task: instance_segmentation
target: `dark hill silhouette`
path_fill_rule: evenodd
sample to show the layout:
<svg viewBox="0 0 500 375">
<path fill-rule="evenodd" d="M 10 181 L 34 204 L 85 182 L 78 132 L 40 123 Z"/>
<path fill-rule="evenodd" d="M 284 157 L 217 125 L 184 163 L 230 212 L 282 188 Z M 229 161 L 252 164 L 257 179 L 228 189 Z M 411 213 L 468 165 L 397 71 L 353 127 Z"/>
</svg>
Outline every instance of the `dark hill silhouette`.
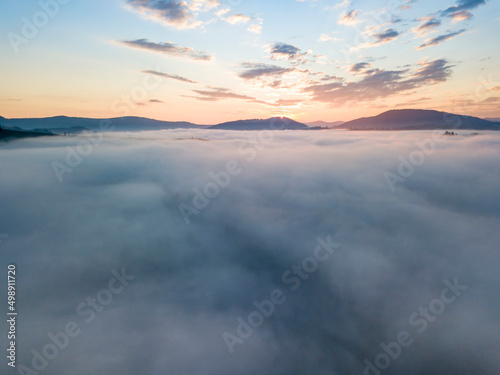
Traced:
<svg viewBox="0 0 500 375">
<path fill-rule="evenodd" d="M 15 127 L 27 130 L 42 129 L 46 129 L 58 133 L 68 132 L 69 133 L 78 133 L 87 130 L 101 130 L 100 123 L 105 120 L 110 126 L 114 126 L 114 131 L 145 131 L 169 129 L 188 128 L 203 128 L 202 126 L 186 122 L 172 122 L 162 121 L 139 117 L 131 117 L 133 116 L 105 119 L 99 119 L 59 116 L 53 117 L 39 118 L 1 119 L 2 123 L 10 128 Z"/>
<path fill-rule="evenodd" d="M 500 124 L 475 117 L 457 115 L 431 110 L 401 109 L 403 110 L 391 110 L 373 117 L 366 117 L 344 123 L 339 128 L 355 130 L 417 130 L 440 129 L 446 130 L 459 129 L 482 130 L 500 130 Z"/>
<path fill-rule="evenodd" d="M 234 130 L 300 130 L 311 129 L 306 125 L 298 122 L 285 117 L 275 117 L 267 119 L 260 119 L 242 120 L 224 123 L 209 127 L 211 129 Z"/>
<path fill-rule="evenodd" d="M 7 129 L 1 126 L 0 124 L 0 141 L 5 141 L 23 138 L 27 138 L 45 136 L 52 136 L 56 135 L 49 132 L 42 132 L 28 131 L 12 129 Z"/>
</svg>

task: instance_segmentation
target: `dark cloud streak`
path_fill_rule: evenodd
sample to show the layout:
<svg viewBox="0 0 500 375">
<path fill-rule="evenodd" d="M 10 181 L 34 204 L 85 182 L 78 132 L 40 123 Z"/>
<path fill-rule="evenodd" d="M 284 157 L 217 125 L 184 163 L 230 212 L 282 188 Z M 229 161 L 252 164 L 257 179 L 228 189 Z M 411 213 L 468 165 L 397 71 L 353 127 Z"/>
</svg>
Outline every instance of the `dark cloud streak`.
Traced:
<svg viewBox="0 0 500 375">
<path fill-rule="evenodd" d="M 167 73 L 160 72 L 152 70 L 144 70 L 146 71 L 142 71 L 142 73 L 154 75 L 165 78 L 170 79 L 177 80 L 183 82 L 189 83 L 196 84 L 197 82 L 181 76 Z"/>
<path fill-rule="evenodd" d="M 433 46 L 438 45 L 439 45 L 444 42 L 453 38 L 456 36 L 460 35 L 466 31 L 465 29 L 464 29 L 456 31 L 446 34 L 440 35 L 434 38 L 428 40 L 423 44 L 416 48 L 418 49 L 422 49 Z"/>
<path fill-rule="evenodd" d="M 179 46 L 171 42 L 159 43 L 151 42 L 146 39 L 139 39 L 135 40 L 130 40 L 120 41 L 119 43 L 128 47 L 145 50 L 157 53 L 174 56 L 187 58 L 199 61 L 208 61 L 212 60 L 212 56 L 208 55 L 206 52 L 198 51 L 192 48 Z"/>
</svg>

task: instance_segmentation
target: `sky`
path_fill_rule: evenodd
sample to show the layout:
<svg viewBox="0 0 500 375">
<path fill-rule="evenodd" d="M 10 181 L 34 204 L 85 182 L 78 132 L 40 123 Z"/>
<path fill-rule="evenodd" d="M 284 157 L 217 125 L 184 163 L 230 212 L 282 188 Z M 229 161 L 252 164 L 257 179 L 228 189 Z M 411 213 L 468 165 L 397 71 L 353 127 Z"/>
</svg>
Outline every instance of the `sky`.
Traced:
<svg viewBox="0 0 500 375">
<path fill-rule="evenodd" d="M 0 88 L 0 115 L 8 118 L 56 116 L 60 115 L 103 118 L 127 116 L 140 116 L 170 121 L 189 121 L 201 124 L 212 124 L 239 119 L 287 116 L 299 121 L 344 121 L 377 114 L 390 109 L 411 108 L 433 109 L 481 117 L 500 117 L 500 51 L 497 44 L 500 31 L 500 7 L 498 1 L 488 0 L 389 1 L 257 0 L 111 0 L 103 1 L 55 0 L 25 1 L 5 0 L 1 5 L 0 42 L 2 78 Z"/>
</svg>

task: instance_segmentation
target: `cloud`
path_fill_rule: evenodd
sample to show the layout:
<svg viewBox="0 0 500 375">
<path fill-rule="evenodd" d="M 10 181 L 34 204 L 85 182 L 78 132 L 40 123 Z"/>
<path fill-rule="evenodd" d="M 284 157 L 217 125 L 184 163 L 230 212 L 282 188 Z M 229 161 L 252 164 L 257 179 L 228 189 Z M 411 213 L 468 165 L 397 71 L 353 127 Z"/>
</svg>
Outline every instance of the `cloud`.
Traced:
<svg viewBox="0 0 500 375">
<path fill-rule="evenodd" d="M 473 16 L 474 15 L 470 12 L 466 10 L 461 10 L 463 11 L 458 11 L 453 13 L 450 17 L 454 20 L 452 21 L 463 21 L 471 19 Z"/>
<path fill-rule="evenodd" d="M 281 43 L 276 43 L 271 45 L 270 44 L 268 51 L 272 54 L 274 58 L 278 58 L 282 56 L 288 59 L 293 59 L 300 55 L 300 49 L 292 45 Z"/>
<path fill-rule="evenodd" d="M 338 22 L 338 24 L 342 25 L 346 25 L 350 26 L 355 25 L 362 21 L 357 18 L 358 14 L 358 10 L 353 10 L 349 12 L 342 15 Z"/>
<path fill-rule="evenodd" d="M 132 10 L 139 13 L 145 17 L 165 24 L 178 29 L 191 29 L 199 27 L 203 25 L 202 21 L 198 20 L 198 14 L 213 11 L 221 5 L 219 1 L 215 0 L 188 0 L 184 1 L 170 0 L 125 0 L 126 6 Z"/>
<path fill-rule="evenodd" d="M 244 80 L 261 86 L 262 87 L 267 87 L 276 89 L 280 88 L 284 89 L 285 88 L 290 89 L 297 86 L 299 80 L 297 76 L 302 75 L 301 71 L 295 68 L 285 67 L 257 62 L 246 62 L 242 64 L 243 71 L 238 72 L 238 77 Z"/>
<path fill-rule="evenodd" d="M 252 20 L 252 17 L 246 16 L 242 14 L 235 14 L 225 18 L 225 21 L 233 25 L 242 24 L 248 23 L 248 22 Z"/>
<path fill-rule="evenodd" d="M 343 39 L 339 38 L 338 38 L 331 35 L 326 34 L 322 34 L 318 40 L 318 41 L 322 42 L 331 41 L 338 41 Z"/>
<path fill-rule="evenodd" d="M 286 68 L 278 66 L 261 63 L 253 62 L 247 62 L 242 65 L 245 70 L 239 74 L 239 77 L 246 80 L 257 79 L 264 77 L 280 77 L 295 70 L 292 68 Z"/>
<path fill-rule="evenodd" d="M 350 67 L 350 72 L 357 73 L 363 71 L 367 68 L 371 66 L 371 64 L 366 62 L 362 62 L 355 64 Z"/>
<path fill-rule="evenodd" d="M 346 8 L 350 6 L 351 5 L 351 1 L 349 0 L 344 0 L 344 1 L 340 3 L 340 2 L 337 3 L 334 8 L 336 9 L 341 8 Z"/>
<path fill-rule="evenodd" d="M 303 101 L 304 100 L 298 99 L 278 99 L 278 100 L 272 103 L 268 103 L 272 106 L 277 107 L 296 107 L 300 105 Z"/>
<path fill-rule="evenodd" d="M 433 99 L 429 97 L 421 97 L 421 98 L 413 100 L 400 103 L 396 104 L 395 107 L 399 107 L 410 108 L 416 106 L 422 106 L 422 103 Z"/>
<path fill-rule="evenodd" d="M 416 3 L 420 0 L 406 0 L 400 7 L 400 9 L 404 11 L 411 9 L 413 3 L 414 4 Z"/>
<path fill-rule="evenodd" d="M 433 85 L 441 82 L 445 82 L 452 74 L 451 67 L 446 59 L 442 59 L 430 61 L 421 61 L 413 72 L 409 70 L 392 70 L 372 69 L 363 71 L 363 77 L 358 81 L 350 81 L 336 82 L 328 84 L 322 84 L 316 83 L 305 88 L 304 91 L 312 96 L 312 100 L 322 102 L 327 102 L 333 104 L 343 104 L 366 101 L 372 101 L 380 98 L 384 98 L 394 96 L 406 91 L 416 89 L 425 86 Z"/>
<path fill-rule="evenodd" d="M 358 49 L 375 47 L 383 45 L 391 42 L 397 39 L 400 34 L 398 31 L 389 28 L 377 33 L 373 33 L 373 31 L 371 31 L 372 34 L 370 36 L 375 40 L 372 42 L 367 42 L 363 43 L 356 47 L 351 48 L 354 50 Z M 370 33 L 370 27 L 365 33 L 368 34 Z"/>
<path fill-rule="evenodd" d="M 181 29 L 198 27 L 202 24 L 195 20 L 188 3 L 184 1 L 168 0 L 126 0 L 127 5 L 132 9 L 147 17 L 164 23 L 171 26 Z M 196 3 L 201 4 L 198 0 Z"/>
<path fill-rule="evenodd" d="M 399 156 L 407 159 L 433 136 L 430 132 L 405 132 L 277 131 L 268 143 L 259 143 L 258 132 L 178 130 L 170 131 L 104 135 L 102 142 L 60 184 L 50 166 L 53 161 L 65 162 L 68 146 L 76 150 L 87 139 L 83 136 L 22 140 L 2 147 L 0 194 L 3 198 L 0 228 L 10 236 L 1 245 L 0 260 L 2 269 L 16 262 L 22 288 L 16 305 L 24 322 L 18 325 L 17 364 L 31 367 L 32 349 L 41 354 L 44 345 L 53 343 L 47 334 L 61 332 L 71 320 L 82 330 L 49 364 L 48 373 L 77 375 L 100 374 L 232 374 L 245 375 L 364 374 L 365 360 L 372 362 L 404 330 L 415 340 L 383 371 L 383 375 L 460 374 L 497 374 L 498 366 L 500 233 L 497 226 L 500 220 L 500 134 L 487 134 L 439 138 L 433 152 L 409 179 L 392 194 L 382 174 L 399 169 Z M 201 189 L 233 159 L 243 168 L 198 215 L 192 216 L 192 225 L 186 225 L 179 212 L 179 203 L 192 204 L 196 189 Z M 235 335 L 240 316 L 244 321 L 277 288 L 287 299 L 230 354 L 222 336 L 225 331 Z M 296 291 L 282 281 L 283 273 L 295 266 L 310 269 L 318 240 L 328 238 L 342 245 L 313 272 L 304 274 Z M 441 312 L 439 303 L 446 280 L 455 281 L 469 287 Z M 136 277 L 109 301 L 105 292 L 114 270 L 121 271 Z M 82 303 L 87 313 L 82 316 L 75 311 Z M 409 318 L 416 313 L 420 322 L 411 324 Z M 418 312 L 425 308 L 432 322 Z M 90 298 L 100 312 L 87 305 Z M 256 157 L 252 162 L 247 161 L 254 149 Z M 7 288 L 3 288 L 2 300 L 6 302 Z M 93 321 L 85 323 L 92 311 Z"/>
<path fill-rule="evenodd" d="M 152 70 L 144 70 L 146 71 L 141 71 L 146 74 L 150 74 L 169 79 L 177 80 L 183 82 L 196 84 L 197 82 L 181 76 L 167 73 L 160 72 Z"/>
<path fill-rule="evenodd" d="M 468 19 L 472 17 L 472 15 L 469 11 L 487 3 L 485 0 L 458 0 L 456 5 L 450 7 L 440 12 L 440 16 L 445 16 L 453 18 L 455 20 L 463 20 Z"/>
<path fill-rule="evenodd" d="M 419 36 L 423 36 L 434 31 L 434 29 L 440 26 L 441 25 L 441 21 L 433 16 L 429 16 L 431 17 L 427 17 L 418 19 L 418 21 L 422 21 L 422 24 L 417 27 L 412 29 L 414 33 L 418 34 Z"/>
<path fill-rule="evenodd" d="M 293 63 L 301 64 L 306 62 L 306 56 L 309 54 L 306 52 L 302 53 L 300 49 L 292 45 L 283 43 L 276 43 L 266 46 L 267 52 L 269 53 L 272 60 L 287 60 Z"/>
<path fill-rule="evenodd" d="M 262 25 L 256 24 L 251 24 L 247 30 L 248 31 L 255 34 L 261 34 L 263 29 Z"/>
<path fill-rule="evenodd" d="M 259 18 L 256 18 L 242 14 L 236 14 L 225 16 L 232 10 L 228 8 L 222 8 L 215 13 L 218 18 L 232 25 L 248 24 L 250 22 L 254 22 L 246 30 L 252 33 L 259 34 L 262 32 L 262 27 L 263 19 Z"/>
<path fill-rule="evenodd" d="M 431 46 L 439 45 L 444 42 L 453 38 L 465 32 L 467 30 L 464 29 L 460 30 L 441 35 L 437 37 L 428 40 L 423 44 L 417 47 L 416 49 L 419 50 L 427 48 Z"/>
<path fill-rule="evenodd" d="M 216 87 L 212 88 L 210 86 L 209 90 L 191 90 L 200 96 L 184 96 L 194 98 L 201 101 L 219 101 L 229 99 L 238 99 L 254 101 L 257 99 L 244 95 L 237 94 L 230 90 L 225 88 L 220 88 Z"/>
<path fill-rule="evenodd" d="M 197 51 L 192 48 L 179 46 L 171 42 L 159 43 L 150 42 L 146 39 L 136 39 L 138 40 L 123 41 L 119 42 L 119 43 L 132 48 L 135 48 L 149 51 L 173 56 L 178 57 L 183 57 L 199 61 L 207 61 L 212 60 L 213 57 L 209 55 L 205 52 Z"/>
<path fill-rule="evenodd" d="M 137 102 L 136 105 L 139 106 L 145 106 L 149 104 L 153 104 L 164 103 L 164 102 L 158 99 L 151 99 L 146 102 Z"/>
<path fill-rule="evenodd" d="M 396 30 L 392 29 L 387 29 L 382 32 L 374 35 L 376 39 L 376 44 L 382 44 L 387 43 L 397 38 L 400 34 Z"/>
<path fill-rule="evenodd" d="M 221 5 L 219 1 L 215 0 L 191 0 L 191 2 L 189 8 L 193 11 L 208 11 L 212 9 L 216 8 Z"/>
</svg>

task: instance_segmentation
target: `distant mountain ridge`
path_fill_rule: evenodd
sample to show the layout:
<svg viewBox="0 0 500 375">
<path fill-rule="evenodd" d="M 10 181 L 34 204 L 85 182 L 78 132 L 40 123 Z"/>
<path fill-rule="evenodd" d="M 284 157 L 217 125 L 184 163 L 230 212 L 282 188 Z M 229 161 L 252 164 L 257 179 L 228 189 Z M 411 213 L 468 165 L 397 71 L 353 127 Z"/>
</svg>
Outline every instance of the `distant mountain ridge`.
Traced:
<svg viewBox="0 0 500 375">
<path fill-rule="evenodd" d="M 269 119 L 259 119 L 243 120 L 228 122 L 208 127 L 211 129 L 232 130 L 303 130 L 310 129 L 307 125 L 290 119 L 285 117 L 274 117 Z"/>
<path fill-rule="evenodd" d="M 104 120 L 111 126 L 113 126 L 115 131 L 145 131 L 171 129 L 205 128 L 205 126 L 198 125 L 188 122 L 171 122 L 131 116 L 106 119 L 98 119 L 61 116 L 41 118 L 30 118 L 8 119 L 0 117 L 0 121 L 6 126 L 11 128 L 15 127 L 27 130 L 41 129 L 45 129 L 59 134 L 64 133 L 80 133 L 86 130 L 91 130 L 96 131 L 101 130 L 101 124 Z"/>
<path fill-rule="evenodd" d="M 475 117 L 458 115 L 438 111 L 430 110 L 401 109 L 399 110 L 391 110 L 375 116 L 362 118 L 346 122 L 338 127 L 343 129 L 358 130 L 430 130 L 434 129 L 453 130 L 465 129 L 472 130 L 500 130 L 500 123 L 490 121 Z"/>
<path fill-rule="evenodd" d="M 316 121 L 312 122 L 309 122 L 305 124 L 311 127 L 319 127 L 336 128 L 343 124 L 345 122 L 343 121 L 336 121 L 332 122 L 320 121 Z"/>
<path fill-rule="evenodd" d="M 320 128 L 348 129 L 353 130 L 430 130 L 434 129 L 451 130 L 500 130 L 500 122 L 492 121 L 475 117 L 458 115 L 433 110 L 399 109 L 388 111 L 372 117 L 366 117 L 346 122 L 330 122 L 318 121 L 306 124 L 284 117 L 275 117 L 267 119 L 255 119 L 232 121 L 210 126 L 196 124 L 188 122 L 171 122 L 131 116 L 106 119 L 98 119 L 75 117 L 59 116 L 44 118 L 29 118 L 7 119 L 0 116 L 0 123 L 6 127 L 15 130 L 27 130 L 41 132 L 47 131 L 57 134 L 76 134 L 86 131 L 101 131 L 103 121 L 107 124 L 104 131 L 120 131 L 124 132 L 147 131 L 175 129 L 209 129 L 232 130 L 312 130 Z"/>
</svg>

